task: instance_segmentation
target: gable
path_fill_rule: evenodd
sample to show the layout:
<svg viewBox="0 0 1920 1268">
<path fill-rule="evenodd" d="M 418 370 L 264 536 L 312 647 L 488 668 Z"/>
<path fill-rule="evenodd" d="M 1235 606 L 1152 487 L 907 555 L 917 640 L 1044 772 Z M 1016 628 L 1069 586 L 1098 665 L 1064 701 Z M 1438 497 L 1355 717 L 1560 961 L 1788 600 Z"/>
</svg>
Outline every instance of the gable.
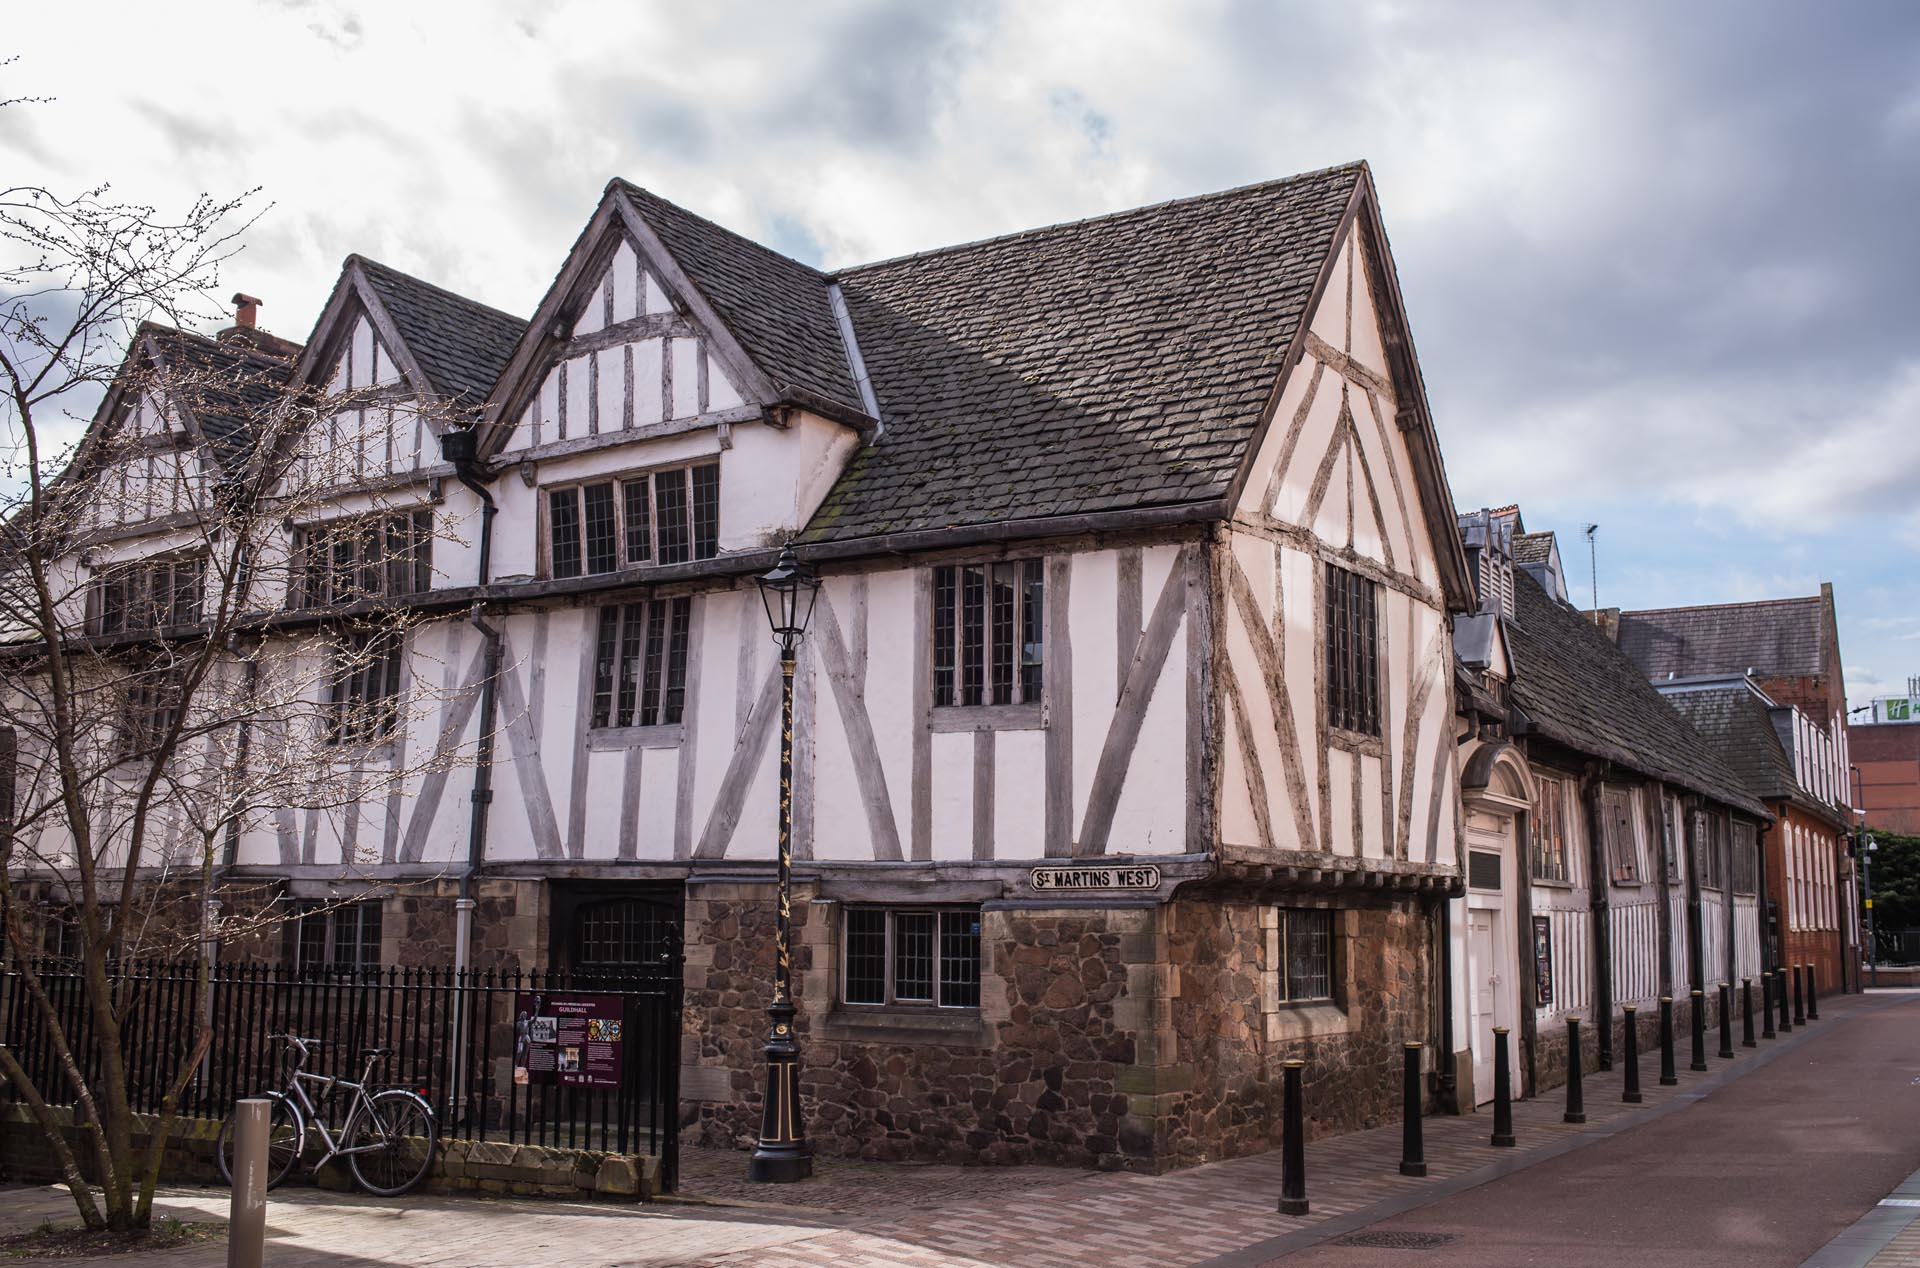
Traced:
<svg viewBox="0 0 1920 1268">
<path fill-rule="evenodd" d="M 628 235 L 618 232 L 600 253 L 605 262 L 588 272 L 567 307 L 574 315 L 562 323 L 566 338 L 553 341 L 534 388 L 512 418 L 499 445 L 500 453 L 525 452 L 564 442 L 591 443 L 592 437 L 629 435 L 637 440 L 670 429 L 757 418 L 758 407 L 749 407 L 716 345 L 713 332 L 676 303 L 658 265 L 649 262 Z"/>
<path fill-rule="evenodd" d="M 350 332 L 342 342 L 326 380 L 328 394 L 337 395 L 400 383 L 402 374 L 393 354 L 378 336 L 363 310 L 355 316 Z"/>
<path fill-rule="evenodd" d="M 1373 564 L 1436 594 L 1443 588 L 1439 554 L 1429 530 L 1431 495 L 1399 420 L 1406 409 L 1392 378 L 1376 285 L 1383 273 L 1364 235 L 1349 231 L 1338 243 L 1319 298 L 1308 319 L 1301 354 L 1282 387 L 1272 420 L 1243 486 L 1235 513 L 1309 534 L 1327 547 Z"/>
</svg>

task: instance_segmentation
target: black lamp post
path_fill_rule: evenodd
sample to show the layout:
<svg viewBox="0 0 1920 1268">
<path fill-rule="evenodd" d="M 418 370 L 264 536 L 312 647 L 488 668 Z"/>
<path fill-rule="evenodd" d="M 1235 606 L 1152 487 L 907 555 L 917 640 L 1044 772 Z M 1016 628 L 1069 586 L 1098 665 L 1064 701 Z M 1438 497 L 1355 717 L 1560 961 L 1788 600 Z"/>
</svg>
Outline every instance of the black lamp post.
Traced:
<svg viewBox="0 0 1920 1268">
<path fill-rule="evenodd" d="M 796 650 L 809 622 L 820 584 L 817 576 L 799 562 L 791 546 L 784 548 L 773 569 L 757 580 L 774 638 L 779 643 L 783 685 L 779 779 L 776 960 L 773 996 L 768 1012 L 772 1029 L 764 1052 L 768 1068 L 760 1138 L 749 1163 L 749 1181 L 785 1183 L 810 1177 L 813 1157 L 804 1139 L 798 1082 L 799 1048 L 793 1026 L 791 935 L 791 866 L 793 710 Z"/>
</svg>

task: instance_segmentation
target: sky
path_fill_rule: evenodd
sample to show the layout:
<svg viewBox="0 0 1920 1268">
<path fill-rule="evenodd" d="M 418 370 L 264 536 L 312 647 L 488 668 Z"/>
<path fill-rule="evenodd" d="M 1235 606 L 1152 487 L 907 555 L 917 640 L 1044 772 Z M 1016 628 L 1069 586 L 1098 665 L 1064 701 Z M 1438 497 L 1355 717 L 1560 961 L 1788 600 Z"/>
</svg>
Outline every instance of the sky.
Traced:
<svg viewBox="0 0 1920 1268">
<path fill-rule="evenodd" d="M 834 267 L 1364 159 L 1374 172 L 1455 500 L 1462 509 L 1519 502 L 1528 528 L 1559 531 L 1577 604 L 1593 602 L 1582 527 L 1594 523 L 1599 604 L 1632 608 L 1793 596 L 1835 584 L 1849 697 L 1857 706 L 1920 675 L 1920 117 L 1920 6 L 1888 0 L 1841 6 L 1732 3 L 1557 5 L 1410 3 L 787 3 L 200 3 L 191 10 L 110 0 L 89 6 L 16 6 L 0 39 L 0 97 L 51 98 L 0 110 L 0 180 L 71 191 L 110 181 L 117 195 L 169 209 L 258 187 L 260 216 L 225 279 L 264 300 L 262 325 L 304 339 L 349 252 L 370 256 L 514 313 L 531 313 L 611 176 L 620 175 L 809 263 Z"/>
</svg>

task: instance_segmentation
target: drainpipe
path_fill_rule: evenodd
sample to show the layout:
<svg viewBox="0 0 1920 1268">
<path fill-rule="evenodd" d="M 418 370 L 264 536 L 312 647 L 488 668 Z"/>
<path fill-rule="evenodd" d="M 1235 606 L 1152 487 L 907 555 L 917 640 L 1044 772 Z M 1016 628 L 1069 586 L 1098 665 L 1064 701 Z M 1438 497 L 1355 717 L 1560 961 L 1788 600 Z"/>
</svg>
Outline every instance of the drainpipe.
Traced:
<svg viewBox="0 0 1920 1268">
<path fill-rule="evenodd" d="M 473 915 L 476 905 L 472 893 L 474 877 L 483 865 L 489 808 L 492 798 L 492 773 L 497 702 L 496 683 L 500 668 L 502 641 L 500 632 L 483 618 L 483 600 L 474 601 L 467 620 L 485 639 L 479 715 L 479 734 L 470 811 L 468 857 L 461 874 L 455 907 L 456 935 L 454 974 L 457 984 L 470 969 Z M 488 474 L 477 458 L 477 436 L 472 428 L 447 431 L 441 438 L 443 457 L 453 465 L 456 478 L 480 500 L 482 508 L 477 585 L 483 593 L 490 580 L 491 535 L 498 506 L 485 484 Z M 466 991 L 454 990 L 454 1047 L 450 1066 L 456 1115 L 463 1114 L 472 1093 L 473 1080 L 466 1069 Z"/>
<path fill-rule="evenodd" d="M 1594 1020 L 1598 1065 L 1601 1070 L 1611 1070 L 1613 1063 L 1613 993 L 1610 916 L 1610 885 L 1611 871 L 1603 808 L 1604 768 L 1590 768 L 1582 790 L 1587 825 L 1591 921 L 1594 970 Z"/>
<path fill-rule="evenodd" d="M 1438 1077 L 1438 1095 L 1440 1112 L 1452 1115 L 1461 1113 L 1457 1085 L 1454 1053 L 1453 982 L 1453 961 L 1451 937 L 1451 914 L 1453 897 L 1441 897 L 1436 904 L 1439 945 L 1439 966 L 1440 994 L 1438 1059 L 1435 1064 Z"/>
<path fill-rule="evenodd" d="M 501 652 L 500 632 L 484 620 L 482 600 L 474 602 L 468 620 L 482 635 L 486 644 L 479 711 L 479 737 L 471 802 L 468 857 L 460 878 L 456 910 L 455 971 L 460 973 L 469 967 L 474 903 L 471 886 L 484 858 L 488 810 L 492 797 L 492 768 L 496 707 L 496 684 Z M 489 476 L 477 457 L 477 434 L 468 427 L 449 431 L 441 437 L 443 457 L 453 465 L 456 479 L 474 493 L 482 505 L 477 584 L 483 591 L 490 581 L 491 536 L 498 505 L 484 483 Z"/>
</svg>

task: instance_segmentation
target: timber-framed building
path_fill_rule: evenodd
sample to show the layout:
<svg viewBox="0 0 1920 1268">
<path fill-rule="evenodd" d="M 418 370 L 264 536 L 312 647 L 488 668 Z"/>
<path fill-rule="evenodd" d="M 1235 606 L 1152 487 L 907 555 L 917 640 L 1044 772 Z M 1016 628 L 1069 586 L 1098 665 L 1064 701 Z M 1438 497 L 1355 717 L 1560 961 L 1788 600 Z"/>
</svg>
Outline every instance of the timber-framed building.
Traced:
<svg viewBox="0 0 1920 1268">
<path fill-rule="evenodd" d="M 402 963 L 602 970 L 668 965 L 684 985 L 681 1130 L 709 1144 L 753 1137 L 771 964 L 779 670 L 753 581 L 790 542 L 825 582 L 798 660 L 794 735 L 797 991 L 809 1133 L 820 1149 L 870 1156 L 1164 1169 L 1277 1144 L 1281 1058 L 1305 1058 L 1319 1132 L 1395 1117 L 1405 1041 L 1424 1043 L 1433 1104 L 1470 1108 L 1486 1068 L 1480 1025 L 1611 1007 L 1578 993 L 1588 948 L 1617 928 L 1638 1000 L 1667 985 L 1684 926 L 1691 974 L 1747 970 L 1739 890 L 1713 909 L 1668 837 L 1682 832 L 1704 859 L 1737 855 L 1765 813 L 1720 765 L 1680 761 L 1685 728 L 1638 674 L 1608 674 L 1597 706 L 1570 665 L 1609 643 L 1510 564 L 1493 609 L 1461 538 L 1371 177 L 1354 165 L 834 272 L 801 265 L 623 181 L 612 182 L 525 322 L 354 255 L 288 373 L 293 392 L 354 394 L 315 438 L 358 464 L 332 507 L 288 528 L 281 608 L 323 622 L 346 600 L 322 565 L 372 522 L 418 566 L 384 572 L 384 596 L 423 617 L 377 673 L 357 672 L 333 697 L 402 694 L 431 674 L 443 703 L 418 724 L 344 737 L 341 763 L 402 768 L 411 752 L 493 749 L 473 770 L 439 765 L 379 803 L 332 816 L 291 804 L 233 834 L 223 878 L 314 910 L 275 953 L 351 969 Z M 1541 914 L 1550 917 L 1557 996 L 1481 1003 L 1474 974 L 1520 948 Z M 1533 799 L 1552 770 L 1565 874 L 1524 880 Z M 1636 878 L 1577 871 L 1581 831 L 1633 841 Z M 1489 909 L 1462 853 L 1497 838 L 1503 897 Z M 138 522 L 117 533 L 117 561 L 160 537 Z M 1456 673 L 1456 619 L 1487 658 Z"/>
</svg>

